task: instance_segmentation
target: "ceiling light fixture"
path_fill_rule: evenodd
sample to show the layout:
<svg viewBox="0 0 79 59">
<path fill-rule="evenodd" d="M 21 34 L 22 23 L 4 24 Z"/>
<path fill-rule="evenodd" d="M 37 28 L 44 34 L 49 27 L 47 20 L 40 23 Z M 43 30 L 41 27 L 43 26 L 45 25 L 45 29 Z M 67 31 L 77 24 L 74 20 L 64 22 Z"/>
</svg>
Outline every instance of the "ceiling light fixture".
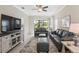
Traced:
<svg viewBox="0 0 79 59">
<path fill-rule="evenodd" d="M 37 10 L 39 12 L 46 11 L 44 12 L 48 11 L 46 10 L 48 7 L 49 6 L 40 5 L 36 5 L 35 8 L 31 9 L 33 10 Z"/>
<path fill-rule="evenodd" d="M 38 12 L 42 12 L 42 9 L 40 8 L 39 7 Z"/>
</svg>

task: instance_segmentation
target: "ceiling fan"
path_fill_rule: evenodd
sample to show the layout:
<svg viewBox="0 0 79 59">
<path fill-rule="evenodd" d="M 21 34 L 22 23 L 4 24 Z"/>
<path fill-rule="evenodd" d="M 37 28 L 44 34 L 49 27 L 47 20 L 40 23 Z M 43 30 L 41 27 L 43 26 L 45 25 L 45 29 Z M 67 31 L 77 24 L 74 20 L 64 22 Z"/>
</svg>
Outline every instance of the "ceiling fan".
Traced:
<svg viewBox="0 0 79 59">
<path fill-rule="evenodd" d="M 38 12 L 45 11 L 46 12 L 48 10 L 45 10 L 49 7 L 48 6 L 40 5 L 35 5 L 35 8 L 31 10 L 37 10 Z"/>
</svg>

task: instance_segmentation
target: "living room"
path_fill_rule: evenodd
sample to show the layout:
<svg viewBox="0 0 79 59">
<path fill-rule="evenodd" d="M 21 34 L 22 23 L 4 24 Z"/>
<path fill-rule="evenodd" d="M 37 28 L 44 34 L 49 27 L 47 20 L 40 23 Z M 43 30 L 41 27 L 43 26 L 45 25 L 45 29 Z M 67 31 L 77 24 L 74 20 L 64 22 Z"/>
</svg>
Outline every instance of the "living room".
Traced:
<svg viewBox="0 0 79 59">
<path fill-rule="evenodd" d="M 58 58 L 65 59 L 74 59 L 74 56 L 76 59 L 79 58 L 79 39 L 78 41 L 79 33 L 79 15 L 79 1 L 77 0 L 45 0 L 0 0 L 0 58 L 3 59 L 21 59 L 39 59 L 43 59 L 41 58 L 48 59 L 60 59 Z M 42 5 L 42 8 L 37 8 L 36 6 L 38 5 Z M 9 32 L 6 32 L 7 31 Z M 75 35 L 77 36 L 74 36 Z"/>
<path fill-rule="evenodd" d="M 47 18 L 50 19 L 49 24 L 50 22 L 48 29 L 49 32 L 52 32 L 50 33 L 49 34 L 51 40 L 52 38 L 52 41 L 58 49 L 58 52 L 63 53 L 61 52 L 67 53 L 65 52 L 70 53 L 78 53 L 78 40 L 77 40 L 79 35 L 78 32 L 79 28 L 78 30 L 79 24 L 78 15 L 79 13 L 78 12 L 79 6 L 77 5 L 67 5 L 63 7 L 59 12 L 54 15 L 53 14 L 51 18 Z M 39 35 L 37 33 L 40 31 L 38 29 L 36 34 Z M 75 36 L 77 36 L 76 39 L 76 41 L 74 40 Z M 49 48 L 50 51 L 54 51 L 52 50 Z M 57 51 L 54 50 L 55 54 Z M 42 33 L 45 31 L 41 31 Z M 67 46 L 68 43 L 69 46 Z M 73 45 L 74 43 L 75 45 L 76 46 Z M 66 46 L 66 50 L 65 48 Z M 73 41 L 75 42 L 72 42 Z"/>
<path fill-rule="evenodd" d="M 63 40 L 68 41 L 67 43 L 65 44 L 72 45 L 69 43 L 68 42 L 72 41 L 73 41 L 75 35 L 79 36 L 78 33 L 79 35 L 78 31 L 79 33 L 78 29 L 79 30 L 78 28 L 79 24 L 79 15 L 78 17 L 79 13 L 79 5 L 47 5 L 42 7 L 45 7 L 47 11 L 42 11 L 42 12 L 35 9 L 33 9 L 37 7 L 34 6 L 38 6 L 39 7 L 43 5 L 16 5 L 17 6 L 13 5 L 0 5 L 0 19 L 3 20 L 7 17 L 10 17 L 11 21 L 13 19 L 22 19 L 20 20 L 21 22 L 21 27 L 19 32 L 13 32 L 20 29 L 16 28 L 15 29 L 17 30 L 13 30 L 11 27 L 10 31 L 8 30 L 9 31 L 7 32 L 11 32 L 7 34 L 5 31 L 7 30 L 3 30 L 1 25 L 0 28 L 0 52 L 3 53 L 8 53 L 6 52 L 11 53 L 36 53 L 40 52 L 51 53 L 62 53 L 62 52 L 66 53 L 66 52 L 70 53 L 74 53 L 79 52 L 78 47 L 74 47 L 73 49 L 69 47 L 64 46 L 62 45 L 64 45 Z M 15 34 L 18 35 L 18 36 L 15 37 L 17 37 L 20 35 L 18 34 L 21 33 L 20 36 L 21 36 L 20 40 L 21 38 L 21 42 L 20 44 L 18 43 L 11 47 L 12 43 L 6 43 L 7 41 L 6 42 L 2 40 L 2 37 L 8 37 L 5 35 L 9 35 L 9 34 L 13 36 L 13 35 L 15 36 Z M 43 48 L 39 48 L 39 43 L 37 47 L 37 40 L 42 41 L 40 40 L 44 38 L 40 38 L 41 35 L 46 35 L 45 38 L 45 43 Z M 0 21 L 1 24 L 5 22 Z M 6 45 L 9 44 L 10 44 L 10 46 Z M 29 11 L 27 10 L 31 10 L 31 12 Z M 31 6 L 33 7 L 32 9 Z M 65 48 L 65 47 L 66 47 L 66 51 Z M 34 14 L 33 12 L 34 10 Z M 40 36 L 39 34 L 40 32 Z M 78 38 L 77 36 L 76 38 Z M 76 45 L 78 45 L 77 43 Z M 37 50 L 38 48 L 38 52 Z M 27 11 L 29 12 L 26 12 Z M 64 34 L 65 33 L 67 34 Z M 75 49 L 77 50 L 74 50 Z"/>
</svg>

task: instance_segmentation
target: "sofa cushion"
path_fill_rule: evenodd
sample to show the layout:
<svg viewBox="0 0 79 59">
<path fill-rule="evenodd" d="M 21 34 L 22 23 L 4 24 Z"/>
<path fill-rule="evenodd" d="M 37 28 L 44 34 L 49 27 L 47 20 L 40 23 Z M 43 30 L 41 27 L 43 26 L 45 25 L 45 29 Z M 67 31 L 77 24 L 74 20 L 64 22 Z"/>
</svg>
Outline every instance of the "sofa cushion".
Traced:
<svg viewBox="0 0 79 59">
<path fill-rule="evenodd" d="M 58 34 L 61 38 L 62 36 L 63 30 L 61 29 L 59 29 Z"/>
<path fill-rule="evenodd" d="M 62 34 L 62 40 L 73 40 L 74 34 L 74 33 L 68 31 L 64 31 Z"/>
<path fill-rule="evenodd" d="M 63 37 L 67 36 L 68 32 L 68 31 L 63 30 L 62 37 Z"/>
<path fill-rule="evenodd" d="M 75 34 L 71 32 L 70 33 L 69 31 L 68 36 L 74 36 Z"/>
</svg>

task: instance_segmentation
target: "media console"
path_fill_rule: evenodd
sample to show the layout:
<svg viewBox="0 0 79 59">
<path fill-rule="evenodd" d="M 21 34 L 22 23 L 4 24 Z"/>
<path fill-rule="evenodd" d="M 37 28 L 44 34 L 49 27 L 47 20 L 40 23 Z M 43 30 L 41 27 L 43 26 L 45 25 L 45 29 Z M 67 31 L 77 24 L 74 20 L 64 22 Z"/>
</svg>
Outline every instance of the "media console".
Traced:
<svg viewBox="0 0 79 59">
<path fill-rule="evenodd" d="M 8 33 L 2 34 L 2 37 L 0 34 L 0 42 L 1 40 L 0 44 L 1 42 L 0 47 L 0 53 L 5 53 L 12 49 L 13 48 L 20 43 L 21 43 L 21 31 L 13 31 L 15 32 L 11 32 L 7 34 Z"/>
<path fill-rule="evenodd" d="M 22 38 L 20 37 L 22 36 L 21 32 L 22 34 L 21 29 L 21 20 L 22 19 L 18 18 L 15 17 L 2 14 L 1 14 L 0 27 L 0 54 L 2 52 L 3 53 L 7 52 L 18 44 L 20 43 Z"/>
</svg>

